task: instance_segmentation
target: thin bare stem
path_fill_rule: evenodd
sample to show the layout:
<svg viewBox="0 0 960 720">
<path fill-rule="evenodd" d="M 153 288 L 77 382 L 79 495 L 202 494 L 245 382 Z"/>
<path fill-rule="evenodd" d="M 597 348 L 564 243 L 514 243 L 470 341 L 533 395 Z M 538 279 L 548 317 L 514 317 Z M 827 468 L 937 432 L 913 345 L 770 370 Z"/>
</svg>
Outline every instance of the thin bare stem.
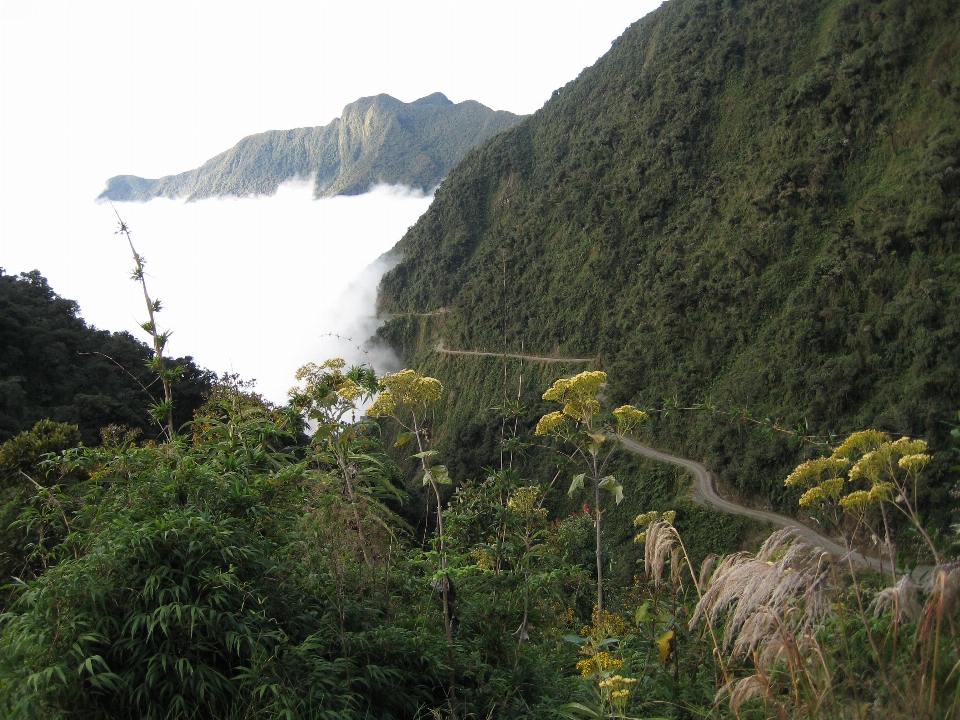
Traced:
<svg viewBox="0 0 960 720">
<path fill-rule="evenodd" d="M 160 333 L 156 323 L 155 314 L 159 309 L 159 302 L 152 300 L 149 294 L 145 279 L 144 267 L 145 263 L 144 259 L 136 250 L 132 242 L 129 226 L 123 221 L 115 207 L 110 203 L 119 221 L 119 227 L 117 234 L 125 234 L 135 262 L 134 279 L 140 283 L 148 313 L 149 321 L 143 326 L 153 340 L 155 369 L 163 385 L 167 440 L 172 440 L 174 436 L 172 388 L 169 375 L 165 366 L 163 351 L 166 343 L 167 335 Z"/>
</svg>

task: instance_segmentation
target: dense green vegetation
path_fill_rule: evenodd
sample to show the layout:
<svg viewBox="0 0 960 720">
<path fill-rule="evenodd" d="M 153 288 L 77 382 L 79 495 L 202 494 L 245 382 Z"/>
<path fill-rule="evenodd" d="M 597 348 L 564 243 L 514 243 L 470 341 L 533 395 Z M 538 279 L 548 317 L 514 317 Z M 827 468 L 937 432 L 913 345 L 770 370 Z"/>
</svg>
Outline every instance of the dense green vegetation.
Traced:
<svg viewBox="0 0 960 720">
<path fill-rule="evenodd" d="M 633 553 L 618 552 L 603 580 L 605 610 L 597 613 L 593 539 L 599 507 L 554 518 L 544 504 L 557 490 L 524 480 L 509 464 L 485 471 L 479 480 L 458 482 L 439 505 L 443 522 L 416 534 L 397 512 L 407 488 L 447 486 L 449 476 L 429 437 L 442 386 L 410 370 L 382 378 L 337 360 L 304 367 L 288 407 L 276 408 L 230 378 L 216 383 L 186 434 L 158 445 L 113 428 L 98 448 L 75 447 L 43 455 L 76 442 L 75 429 L 46 423 L 0 447 L 0 469 L 25 468 L 39 480 L 31 506 L 10 526 L 26 539 L 20 547 L 33 574 L 8 586 L 0 627 L 0 712 L 9 718 L 184 718 L 671 717 L 870 717 L 874 698 L 888 717 L 952 717 L 960 706 L 956 617 L 960 606 L 960 568 L 944 564 L 926 588 L 861 573 L 777 532 L 758 553 L 693 559 L 688 548 L 699 542 L 696 517 L 654 509 L 631 519 Z M 872 455 L 862 454 L 882 442 L 914 459 L 907 469 L 867 473 L 872 482 L 918 483 L 916 474 L 929 460 L 920 441 L 897 445 L 877 432 L 835 448 L 853 478 Z M 655 467 L 626 493 L 671 495 L 677 480 Z M 852 537 L 869 531 L 875 509 L 867 502 L 843 521 Z M 417 462 L 420 473 L 405 475 L 383 451 L 387 442 Z M 357 417 L 357 403 L 376 396 L 371 414 L 396 418 L 404 427 Z M 587 397 L 597 429 L 612 416 Z M 805 465 L 797 470 L 814 487 L 822 478 Z M 613 505 L 603 511 L 605 529 L 617 524 Z M 316 428 L 308 443 L 301 438 L 308 417 Z"/>
<path fill-rule="evenodd" d="M 436 93 L 407 104 L 385 94 L 361 98 L 345 107 L 341 117 L 324 126 L 267 132 L 243 138 L 237 145 L 190 171 L 154 180 L 126 175 L 111 177 L 99 198 L 117 201 L 146 201 L 158 197 L 197 199 L 227 195 L 273 195 L 281 182 L 298 178 L 306 180 L 315 174 L 315 196 L 320 197 L 361 194 L 377 183 L 400 184 L 427 191 L 435 187 L 470 148 L 523 119 L 507 111 L 494 111 L 472 100 L 454 104 L 441 93 Z"/>
<path fill-rule="evenodd" d="M 164 395 L 156 377 L 147 366 L 152 354 L 150 349 L 127 333 L 113 333 L 88 327 L 81 317 L 76 302 L 58 297 L 38 271 L 7 276 L 0 270 L 0 442 L 6 441 L 44 419 L 77 425 L 84 444 L 93 445 L 99 442 L 101 428 L 113 424 L 141 429 L 146 437 L 157 437 L 161 430 L 150 414 L 150 405 Z M 173 360 L 184 369 L 178 381 L 174 419 L 177 427 L 191 419 L 194 410 L 203 404 L 203 395 L 210 387 L 212 373 L 196 366 L 191 357 Z"/>
<path fill-rule="evenodd" d="M 436 374 L 456 397 L 462 417 L 477 418 L 485 405 L 469 361 L 447 364 L 427 359 L 438 338 L 447 347 L 592 357 L 610 374 L 608 398 L 652 410 L 649 433 L 657 444 L 706 460 L 733 489 L 771 499 L 782 510 L 796 505 L 779 480 L 806 452 L 820 452 L 738 418 L 748 412 L 761 423 L 824 438 L 868 426 L 924 437 L 942 454 L 948 421 L 960 403 L 960 314 L 958 310 L 960 227 L 960 8 L 948 0 L 818 0 L 814 2 L 673 0 L 627 30 L 604 57 L 561 90 L 535 115 L 470 152 L 443 183 L 427 213 L 396 247 L 403 261 L 382 280 L 381 306 L 395 316 L 380 333 L 417 367 Z M 950 522 L 944 459 L 939 454 L 929 472 L 936 480 L 930 500 L 942 528 Z M 490 435 L 498 424 L 483 429 L 450 417 L 451 426 L 436 429 L 443 438 Z M 708 406 L 717 410 L 663 414 L 665 397 L 672 407 Z M 407 314 L 447 309 L 427 322 Z"/>
<path fill-rule="evenodd" d="M 384 281 L 383 303 L 395 314 L 381 332 L 417 368 L 382 377 L 337 359 L 301 367 L 287 406 L 275 407 L 233 377 L 194 376 L 204 403 L 176 389 L 174 409 L 192 410 L 167 437 L 148 424 L 150 399 L 102 385 L 108 414 L 81 412 L 104 367 L 84 364 L 75 351 L 112 341 L 148 386 L 150 350 L 131 339 L 86 328 L 73 303 L 57 297 L 38 273 L 0 278 L 5 396 L 9 429 L 0 450 L 0 570 L 6 579 L 0 617 L 0 716 L 43 719 L 425 718 L 955 718 L 960 712 L 960 543 L 950 521 L 958 490 L 957 286 L 959 10 L 946 2 L 824 0 L 816 3 L 672 1 L 619 38 L 610 53 L 531 118 L 470 154 L 445 182 L 427 215 L 400 243 L 405 258 Z M 879 548 L 888 560 L 881 573 L 776 532 L 755 553 L 735 552 L 764 529 L 694 505 L 684 473 L 621 451 L 615 438 L 626 430 L 706 456 L 733 486 L 812 516 L 850 548 Z M 448 347 L 596 358 L 549 362 L 440 353 L 438 339 Z"/>
</svg>

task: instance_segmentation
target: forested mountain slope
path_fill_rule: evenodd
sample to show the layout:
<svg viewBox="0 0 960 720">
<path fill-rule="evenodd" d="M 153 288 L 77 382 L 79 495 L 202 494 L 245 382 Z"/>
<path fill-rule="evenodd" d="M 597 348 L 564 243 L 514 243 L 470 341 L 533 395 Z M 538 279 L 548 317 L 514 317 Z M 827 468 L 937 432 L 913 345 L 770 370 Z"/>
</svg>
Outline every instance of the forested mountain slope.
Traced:
<svg viewBox="0 0 960 720">
<path fill-rule="evenodd" d="M 248 136 L 231 149 L 212 158 L 194 170 L 153 180 L 124 174 L 110 178 L 100 198 L 118 201 L 148 201 L 156 197 L 199 199 L 220 196 L 272 195 L 283 181 L 314 176 L 316 197 L 361 194 L 377 183 L 408 185 L 426 191 L 438 184 L 470 148 L 523 119 L 507 111 L 494 111 L 471 99 L 455 105 L 441 93 L 436 93 L 407 104 L 385 94 L 361 98 L 345 107 L 341 117 L 324 126 L 274 131 Z"/>
<path fill-rule="evenodd" d="M 113 333 L 86 326 L 76 302 L 58 297 L 38 271 L 8 276 L 0 268 L 0 443 L 30 428 L 39 420 L 46 419 L 77 425 L 84 444 L 94 445 L 99 442 L 101 428 L 111 423 L 143 429 L 145 438 L 157 437 L 158 427 L 150 418 L 151 395 L 163 397 L 155 376 L 146 365 L 153 351 L 127 333 Z M 177 426 L 192 419 L 193 411 L 204 402 L 204 393 L 210 389 L 213 374 L 196 366 L 191 357 L 174 361 L 185 370 L 175 389 L 175 419 Z"/>
<path fill-rule="evenodd" d="M 609 398 L 656 409 L 669 399 L 743 410 L 808 435 L 826 435 L 867 427 L 927 436 L 937 450 L 960 403 L 960 7 L 947 0 L 672 0 L 628 29 L 603 58 L 562 89 L 535 115 L 469 153 L 441 186 L 430 209 L 396 246 L 403 260 L 382 280 L 380 306 L 394 316 L 380 334 L 403 349 L 409 361 L 432 363 L 430 350 L 439 338 L 448 349 L 504 349 L 578 357 L 595 355 L 610 377 Z M 785 472 L 805 450 L 780 434 L 765 435 L 723 413 L 705 410 L 656 417 L 650 429 L 655 443 L 702 458 L 743 491 L 768 495 L 781 507 L 794 504 L 782 487 Z M 462 405 L 470 390 L 451 365 L 443 379 Z M 414 323 L 409 314 L 441 309 L 449 311 Z"/>
</svg>

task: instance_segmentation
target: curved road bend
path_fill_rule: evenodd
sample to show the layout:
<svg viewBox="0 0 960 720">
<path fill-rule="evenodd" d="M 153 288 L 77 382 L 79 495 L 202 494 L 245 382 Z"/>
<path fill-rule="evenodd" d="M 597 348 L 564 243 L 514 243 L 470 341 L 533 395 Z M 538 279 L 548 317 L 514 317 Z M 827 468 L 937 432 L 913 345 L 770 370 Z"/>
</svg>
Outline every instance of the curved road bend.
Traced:
<svg viewBox="0 0 960 720">
<path fill-rule="evenodd" d="M 694 477 L 694 501 L 721 511 L 754 519 L 793 529 L 799 537 L 839 558 L 846 560 L 848 555 L 852 561 L 860 565 L 868 565 L 875 570 L 890 569 L 889 563 L 883 563 L 877 558 L 863 555 L 855 551 L 849 551 L 841 544 L 794 519 L 769 511 L 746 507 L 725 499 L 717 493 L 712 473 L 704 466 L 693 460 L 664 453 L 630 438 L 625 437 L 620 440 L 627 450 L 661 462 L 669 463 L 688 470 Z M 544 362 L 593 362 L 596 358 L 563 358 L 479 351 L 451 350 L 444 348 L 441 342 L 434 349 L 444 354 L 498 357 L 507 357 Z M 930 574 L 932 567 L 919 565 L 913 572 L 914 580 L 921 580 Z"/>
<path fill-rule="evenodd" d="M 812 544 L 821 547 L 833 555 L 846 560 L 848 551 L 839 543 L 794 519 L 768 511 L 745 507 L 725 499 L 717 493 L 713 477 L 706 467 L 696 461 L 663 453 L 637 441 L 624 437 L 621 441 L 626 450 L 655 460 L 676 465 L 689 471 L 694 477 L 694 501 L 715 509 L 794 529 L 797 535 Z M 881 570 L 881 562 L 876 558 L 862 555 L 854 551 L 849 551 L 850 558 L 859 565 L 867 564 L 874 569 Z M 921 579 L 929 573 L 930 568 L 918 567 L 914 572 L 914 579 Z M 882 566 L 889 572 L 890 564 L 886 563 Z"/>
</svg>

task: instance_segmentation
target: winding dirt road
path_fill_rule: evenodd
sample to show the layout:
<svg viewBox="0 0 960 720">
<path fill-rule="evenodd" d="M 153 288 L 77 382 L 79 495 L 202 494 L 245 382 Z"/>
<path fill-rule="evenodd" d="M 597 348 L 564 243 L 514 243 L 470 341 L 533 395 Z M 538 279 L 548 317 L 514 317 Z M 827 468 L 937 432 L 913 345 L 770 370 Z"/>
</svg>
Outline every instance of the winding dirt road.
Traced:
<svg viewBox="0 0 960 720">
<path fill-rule="evenodd" d="M 519 359 L 551 363 L 585 363 L 594 362 L 597 358 L 578 358 L 558 357 L 538 356 L 514 353 L 459 350 L 452 350 L 444 348 L 442 343 L 438 343 L 434 350 L 439 353 L 454 355 L 481 356 L 490 357 L 506 357 Z"/>
<path fill-rule="evenodd" d="M 725 499 L 718 494 L 712 473 L 703 465 L 693 460 L 667 454 L 630 438 L 621 438 L 622 446 L 629 451 L 658 461 L 672 464 L 688 470 L 694 476 L 694 490 L 693 499 L 700 504 L 725 512 L 743 516 L 793 529 L 798 536 L 813 545 L 821 547 L 832 555 L 845 561 L 849 558 L 858 565 L 869 565 L 872 569 L 890 571 L 890 564 L 854 551 L 849 551 L 841 544 L 794 519 L 768 511 L 746 507 Z M 921 580 L 931 573 L 932 568 L 925 566 L 918 566 L 912 573 L 914 580 Z M 898 570 L 901 575 L 906 571 Z"/>
<path fill-rule="evenodd" d="M 874 569 L 890 572 L 890 564 L 870 556 L 865 556 L 855 551 L 849 551 L 841 544 L 799 521 L 773 512 L 747 507 L 723 498 L 717 491 L 713 474 L 703 465 L 693 460 L 667 454 L 630 438 L 621 438 L 622 445 L 629 451 L 658 461 L 672 464 L 688 470 L 694 476 L 694 489 L 693 498 L 695 502 L 727 513 L 738 515 L 793 529 L 797 536 L 815 546 L 819 546 L 832 555 L 845 561 L 849 560 L 861 566 L 866 565 Z M 561 358 L 510 353 L 445 349 L 439 342 L 434 351 L 445 354 L 492 357 L 507 357 L 540 362 L 559 363 L 593 362 L 597 358 Z M 928 576 L 933 569 L 928 566 L 918 566 L 912 573 L 914 580 L 920 580 Z M 899 575 L 906 572 L 898 568 Z"/>
</svg>

